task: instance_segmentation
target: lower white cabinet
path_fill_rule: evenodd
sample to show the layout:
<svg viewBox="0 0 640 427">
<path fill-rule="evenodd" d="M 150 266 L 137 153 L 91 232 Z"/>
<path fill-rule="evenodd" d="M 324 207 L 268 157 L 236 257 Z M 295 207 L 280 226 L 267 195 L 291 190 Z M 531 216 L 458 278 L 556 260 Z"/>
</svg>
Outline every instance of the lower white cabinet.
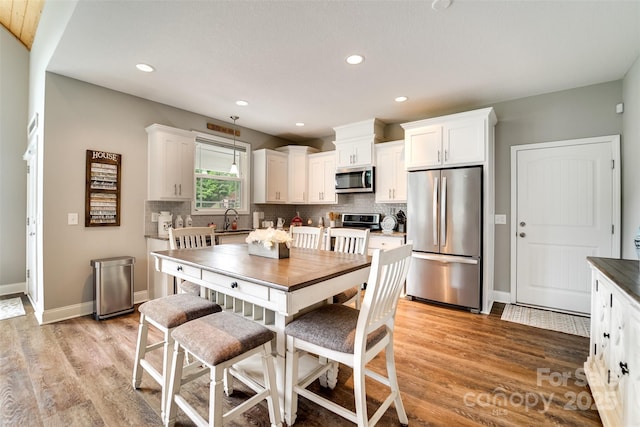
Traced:
<svg viewBox="0 0 640 427">
<path fill-rule="evenodd" d="M 158 298 L 173 294 L 174 290 L 173 278 L 155 269 L 155 257 L 150 255 L 151 252 L 169 250 L 169 242 L 167 239 L 153 238 L 147 238 L 147 251 L 148 257 L 147 264 L 148 268 L 147 275 L 147 287 L 149 300 Z"/>
<path fill-rule="evenodd" d="M 590 355 L 584 366 L 586 375 L 597 407 L 604 426 L 640 426 L 640 304 L 638 296 L 631 295 L 627 292 L 629 275 L 621 275 L 617 281 L 616 275 L 625 269 L 638 276 L 638 262 L 589 257 L 592 268 L 592 307 L 590 349 Z"/>
<path fill-rule="evenodd" d="M 395 248 L 401 246 L 405 243 L 405 236 L 402 234 L 380 234 L 376 233 L 372 234 L 370 233 L 368 249 L 368 255 L 372 255 L 374 250 L 379 249 L 385 250 Z"/>
</svg>

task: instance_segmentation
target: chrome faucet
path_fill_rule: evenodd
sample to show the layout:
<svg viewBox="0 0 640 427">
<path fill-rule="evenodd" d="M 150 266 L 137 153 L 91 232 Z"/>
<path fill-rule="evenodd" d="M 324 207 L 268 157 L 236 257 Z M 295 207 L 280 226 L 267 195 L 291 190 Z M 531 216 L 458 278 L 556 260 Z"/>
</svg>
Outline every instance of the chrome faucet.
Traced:
<svg viewBox="0 0 640 427">
<path fill-rule="evenodd" d="M 229 211 L 233 211 L 235 214 L 235 219 L 237 222 L 238 218 L 238 214 L 236 210 L 232 208 L 230 208 L 226 210 L 224 214 L 224 223 L 223 227 L 224 231 L 227 231 L 229 228 L 231 224 L 228 217 L 228 213 Z"/>
</svg>

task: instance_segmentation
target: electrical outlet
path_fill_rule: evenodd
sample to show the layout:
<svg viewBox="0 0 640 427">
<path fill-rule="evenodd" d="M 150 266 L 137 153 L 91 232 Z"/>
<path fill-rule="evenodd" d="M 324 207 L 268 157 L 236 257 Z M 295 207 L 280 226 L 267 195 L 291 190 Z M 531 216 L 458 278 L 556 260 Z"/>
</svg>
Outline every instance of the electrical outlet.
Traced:
<svg viewBox="0 0 640 427">
<path fill-rule="evenodd" d="M 68 225 L 78 225 L 78 213 L 68 213 Z"/>
<path fill-rule="evenodd" d="M 496 214 L 495 217 L 495 224 L 506 224 L 506 215 L 504 214 Z"/>
<path fill-rule="evenodd" d="M 159 212 L 152 212 L 151 215 L 151 222 L 158 222 L 159 218 Z"/>
</svg>

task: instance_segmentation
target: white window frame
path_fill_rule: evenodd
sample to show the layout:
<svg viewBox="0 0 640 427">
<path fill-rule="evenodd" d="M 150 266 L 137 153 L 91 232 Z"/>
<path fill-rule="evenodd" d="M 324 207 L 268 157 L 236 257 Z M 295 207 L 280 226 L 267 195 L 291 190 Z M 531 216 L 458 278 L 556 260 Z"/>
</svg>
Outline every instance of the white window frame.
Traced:
<svg viewBox="0 0 640 427">
<path fill-rule="evenodd" d="M 240 141 L 236 138 L 235 144 L 237 149 L 243 149 L 246 156 L 245 162 L 238 162 L 239 170 L 239 177 L 241 181 L 242 193 L 241 201 L 243 208 L 237 210 L 238 214 L 250 214 L 251 170 L 251 144 Z M 194 188 L 194 198 L 191 203 L 191 211 L 192 215 L 221 215 L 225 213 L 226 209 L 210 208 L 200 208 L 196 209 L 196 197 L 197 191 L 196 189 L 195 154 L 197 150 L 194 150 L 194 168 L 193 172 Z M 196 142 L 206 143 L 210 142 L 214 144 L 228 146 L 233 149 L 234 142 L 232 138 L 227 138 L 198 132 L 194 132 L 196 136 Z M 242 154 L 239 150 L 237 156 Z"/>
</svg>

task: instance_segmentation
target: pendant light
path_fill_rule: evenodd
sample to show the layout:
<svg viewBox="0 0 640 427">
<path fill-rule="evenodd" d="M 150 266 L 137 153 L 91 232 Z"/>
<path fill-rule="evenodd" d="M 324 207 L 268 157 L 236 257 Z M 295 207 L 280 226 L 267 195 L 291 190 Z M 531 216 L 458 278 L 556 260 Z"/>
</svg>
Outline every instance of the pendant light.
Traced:
<svg viewBox="0 0 640 427">
<path fill-rule="evenodd" d="M 230 173 L 236 176 L 240 175 L 239 174 L 238 167 L 236 163 L 236 120 L 240 117 L 236 116 L 230 116 L 234 123 L 233 136 L 233 162 L 230 169 Z"/>
</svg>

